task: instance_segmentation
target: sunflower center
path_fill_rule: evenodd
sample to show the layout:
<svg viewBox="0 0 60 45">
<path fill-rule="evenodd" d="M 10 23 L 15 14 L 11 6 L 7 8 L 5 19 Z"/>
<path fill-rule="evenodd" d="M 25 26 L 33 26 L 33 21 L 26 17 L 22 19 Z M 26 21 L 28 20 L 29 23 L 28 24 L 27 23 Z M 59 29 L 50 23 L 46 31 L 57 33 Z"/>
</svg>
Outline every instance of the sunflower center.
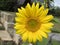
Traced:
<svg viewBox="0 0 60 45">
<path fill-rule="evenodd" d="M 30 31 L 34 32 L 38 30 L 40 26 L 40 25 L 38 21 L 34 19 L 31 19 L 27 21 L 27 25 L 26 28 Z"/>
<path fill-rule="evenodd" d="M 32 19 L 28 21 L 28 26 L 31 28 L 35 28 L 37 26 L 38 22 L 36 20 Z"/>
</svg>

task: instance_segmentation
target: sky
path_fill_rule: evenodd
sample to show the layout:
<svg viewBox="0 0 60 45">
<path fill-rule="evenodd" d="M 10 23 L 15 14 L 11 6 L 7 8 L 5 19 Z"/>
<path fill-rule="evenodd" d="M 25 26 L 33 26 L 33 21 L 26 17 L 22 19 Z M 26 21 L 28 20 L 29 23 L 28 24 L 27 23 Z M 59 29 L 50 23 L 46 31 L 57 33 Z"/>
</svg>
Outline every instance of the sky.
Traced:
<svg viewBox="0 0 60 45">
<path fill-rule="evenodd" d="M 55 6 L 59 6 L 60 8 L 60 0 L 54 0 L 54 4 Z"/>
</svg>

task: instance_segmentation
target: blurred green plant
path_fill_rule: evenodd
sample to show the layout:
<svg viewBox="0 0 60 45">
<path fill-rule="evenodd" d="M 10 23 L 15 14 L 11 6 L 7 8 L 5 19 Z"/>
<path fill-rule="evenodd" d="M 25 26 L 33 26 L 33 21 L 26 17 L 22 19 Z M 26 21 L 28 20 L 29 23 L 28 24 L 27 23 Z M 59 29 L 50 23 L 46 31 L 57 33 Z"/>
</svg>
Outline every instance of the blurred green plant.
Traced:
<svg viewBox="0 0 60 45">
<path fill-rule="evenodd" d="M 48 44 L 49 39 L 43 38 L 43 41 L 42 42 L 37 41 L 36 43 L 33 44 L 33 45 L 47 45 Z M 24 42 L 22 45 L 29 45 L 30 43 L 27 42 Z M 31 44 L 32 44 L 32 43 Z"/>
<path fill-rule="evenodd" d="M 52 45 L 60 45 L 60 41 L 54 40 L 52 40 Z"/>
<path fill-rule="evenodd" d="M 15 8 L 16 2 L 16 0 L 0 0 L 0 10 L 10 11 L 14 11 L 16 7 Z"/>
<path fill-rule="evenodd" d="M 5 30 L 5 28 L 0 26 L 0 30 Z"/>
</svg>

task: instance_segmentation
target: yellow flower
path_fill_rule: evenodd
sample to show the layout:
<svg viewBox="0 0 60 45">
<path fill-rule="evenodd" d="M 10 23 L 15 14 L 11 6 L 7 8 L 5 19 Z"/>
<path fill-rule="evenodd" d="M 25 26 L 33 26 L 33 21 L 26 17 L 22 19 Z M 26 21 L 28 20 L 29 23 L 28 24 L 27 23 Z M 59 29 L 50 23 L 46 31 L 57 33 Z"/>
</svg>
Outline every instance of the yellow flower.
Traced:
<svg viewBox="0 0 60 45">
<path fill-rule="evenodd" d="M 43 4 L 40 8 L 39 5 L 39 3 L 36 4 L 36 6 L 34 2 L 32 5 L 33 6 L 30 6 L 29 2 L 25 8 L 21 7 L 21 9 L 18 8 L 18 13 L 17 11 L 15 19 L 16 21 L 14 29 L 15 28 L 16 29 L 16 33 L 22 36 L 23 41 L 34 42 L 38 41 L 36 40 L 42 41 L 43 36 L 44 37 L 47 38 L 48 36 L 47 32 L 48 33 L 52 31 L 50 30 L 53 26 L 53 22 L 52 24 L 51 21 L 53 18 L 53 16 L 51 15 L 47 15 L 48 11 L 48 9 L 44 9 L 44 8 Z"/>
</svg>

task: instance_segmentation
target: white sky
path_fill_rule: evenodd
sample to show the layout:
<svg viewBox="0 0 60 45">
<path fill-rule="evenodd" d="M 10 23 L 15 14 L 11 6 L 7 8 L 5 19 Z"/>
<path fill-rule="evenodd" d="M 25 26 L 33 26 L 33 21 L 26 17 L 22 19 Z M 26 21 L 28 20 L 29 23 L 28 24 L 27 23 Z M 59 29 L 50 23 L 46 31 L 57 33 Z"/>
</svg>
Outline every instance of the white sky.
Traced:
<svg viewBox="0 0 60 45">
<path fill-rule="evenodd" d="M 54 0 L 54 4 L 55 6 L 59 6 L 60 8 L 60 0 Z"/>
</svg>

